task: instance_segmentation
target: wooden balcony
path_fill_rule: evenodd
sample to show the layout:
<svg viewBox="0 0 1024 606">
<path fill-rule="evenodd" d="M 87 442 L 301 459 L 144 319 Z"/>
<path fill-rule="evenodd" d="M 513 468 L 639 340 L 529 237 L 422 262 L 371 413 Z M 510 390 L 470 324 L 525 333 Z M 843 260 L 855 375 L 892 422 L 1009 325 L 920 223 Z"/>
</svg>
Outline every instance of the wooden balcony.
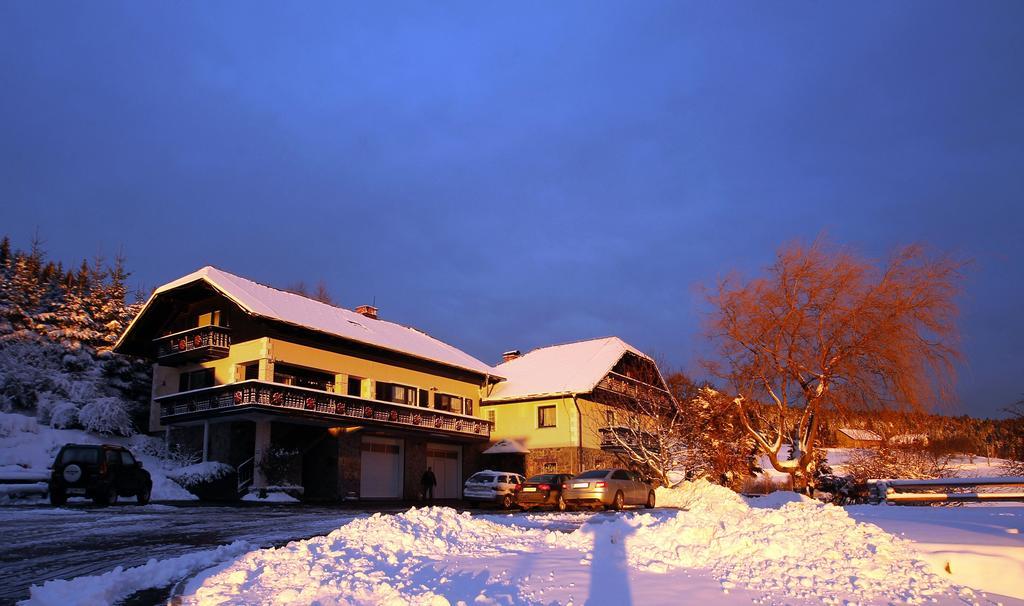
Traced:
<svg viewBox="0 0 1024 606">
<path fill-rule="evenodd" d="M 171 366 L 187 362 L 195 362 L 222 358 L 228 355 L 231 341 L 229 328 L 220 326 L 209 325 L 189 329 L 154 339 L 156 347 L 156 358 L 159 364 Z"/>
<path fill-rule="evenodd" d="M 258 380 L 250 380 L 164 396 L 154 399 L 160 406 L 161 423 L 185 422 L 235 413 L 258 412 L 288 416 L 335 426 L 366 426 L 390 427 L 483 440 L 489 440 L 492 425 L 489 421 L 471 416 L 432 409 L 356 397 Z"/>
<path fill-rule="evenodd" d="M 671 396 L 668 391 L 660 387 L 610 371 L 598 384 L 597 388 L 634 399 L 668 404 L 672 402 Z"/>
</svg>

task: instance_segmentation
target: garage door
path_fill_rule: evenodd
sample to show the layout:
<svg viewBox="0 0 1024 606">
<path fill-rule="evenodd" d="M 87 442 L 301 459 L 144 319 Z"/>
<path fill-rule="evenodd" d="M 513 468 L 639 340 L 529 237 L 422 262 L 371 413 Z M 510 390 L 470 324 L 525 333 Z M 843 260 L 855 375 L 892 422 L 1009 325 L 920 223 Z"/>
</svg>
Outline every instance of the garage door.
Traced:
<svg viewBox="0 0 1024 606">
<path fill-rule="evenodd" d="M 363 436 L 361 450 L 361 498 L 379 498 L 398 499 L 402 497 L 403 477 L 403 445 L 401 440 L 397 439 Z"/>
<path fill-rule="evenodd" d="M 462 495 L 461 452 L 461 447 L 457 445 L 427 443 L 427 465 L 431 467 L 437 479 L 437 485 L 434 491 L 434 497 L 438 499 L 460 499 Z"/>
</svg>

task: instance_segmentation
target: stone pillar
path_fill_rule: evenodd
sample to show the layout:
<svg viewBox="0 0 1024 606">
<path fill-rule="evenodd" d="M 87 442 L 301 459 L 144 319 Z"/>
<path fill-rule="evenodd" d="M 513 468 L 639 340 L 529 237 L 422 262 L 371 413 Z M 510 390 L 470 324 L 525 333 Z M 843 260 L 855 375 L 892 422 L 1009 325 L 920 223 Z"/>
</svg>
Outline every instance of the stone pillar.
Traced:
<svg viewBox="0 0 1024 606">
<path fill-rule="evenodd" d="M 265 489 L 269 484 L 263 469 L 262 464 L 269 451 L 271 443 L 271 422 L 267 419 L 259 419 L 255 421 L 255 434 L 253 487 L 257 489 Z"/>
<path fill-rule="evenodd" d="M 258 379 L 264 381 L 273 381 L 274 375 L 274 361 L 272 351 L 272 346 L 269 338 L 263 337 L 262 342 L 259 363 Z"/>
<path fill-rule="evenodd" d="M 361 397 L 368 399 L 376 399 L 376 381 L 369 379 L 363 379 L 361 383 Z"/>
<path fill-rule="evenodd" d="M 334 385 L 334 392 L 340 394 L 347 394 L 348 374 L 335 374 Z"/>
</svg>

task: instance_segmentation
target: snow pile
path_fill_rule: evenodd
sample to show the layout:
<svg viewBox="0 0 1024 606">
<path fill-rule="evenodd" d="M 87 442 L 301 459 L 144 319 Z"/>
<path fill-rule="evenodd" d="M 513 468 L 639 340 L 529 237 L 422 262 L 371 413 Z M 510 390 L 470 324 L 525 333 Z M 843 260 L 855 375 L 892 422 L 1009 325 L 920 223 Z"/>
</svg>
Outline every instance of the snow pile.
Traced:
<svg viewBox="0 0 1024 606">
<path fill-rule="evenodd" d="M 104 606 L 142 590 L 162 587 L 251 549 L 251 545 L 243 541 L 237 541 L 228 545 L 163 560 L 152 559 L 144 565 L 127 569 L 120 567 L 101 575 L 80 577 L 70 580 L 51 580 L 40 586 L 31 586 L 29 599 L 18 603 L 22 606 L 63 606 L 67 604 L 76 604 L 82 606 Z"/>
<path fill-rule="evenodd" d="M 745 502 L 751 507 L 760 508 L 777 508 L 791 502 L 802 503 L 815 503 L 815 500 L 807 496 L 792 491 L 780 490 L 761 496 L 744 498 Z"/>
<path fill-rule="evenodd" d="M 167 476 L 185 488 L 193 487 L 200 484 L 211 482 L 224 477 L 234 472 L 234 468 L 229 465 L 218 462 L 208 461 L 191 465 L 174 470 L 168 473 Z"/>
<path fill-rule="evenodd" d="M 278 491 L 272 490 L 276 487 L 268 487 L 266 496 L 261 497 L 259 491 L 252 491 L 243 496 L 242 500 L 248 502 L 271 503 L 301 503 L 300 500 L 282 491 Z"/>
<path fill-rule="evenodd" d="M 449 581 L 441 574 L 428 571 L 430 579 L 423 576 L 422 563 L 450 556 L 482 557 L 515 551 L 526 551 L 554 545 L 563 534 L 500 524 L 446 508 L 410 509 L 399 515 L 375 515 L 355 520 L 325 536 L 294 542 L 280 548 L 255 551 L 245 555 L 223 568 L 189 582 L 184 602 L 207 605 L 271 603 L 280 604 L 332 604 L 447 605 L 449 601 L 438 593 Z"/>
<path fill-rule="evenodd" d="M 376 515 L 354 521 L 325 536 L 292 543 L 284 548 L 255 551 L 189 585 L 185 603 L 220 604 L 274 603 L 331 603 L 447 604 L 451 578 L 465 577 L 467 573 L 451 569 L 454 563 L 527 553 L 558 559 L 565 568 L 593 566 L 594 575 L 604 554 L 619 548 L 629 568 L 647 573 L 669 573 L 683 569 L 701 569 L 717 575 L 724 591 L 737 586 L 812 602 L 840 603 L 847 599 L 914 603 L 952 592 L 950 584 L 932 571 L 907 543 L 869 524 L 856 523 L 843 509 L 811 502 L 790 502 L 777 509 L 751 508 L 734 494 L 707 483 L 691 483 L 665 496 L 689 507 L 689 511 L 663 511 L 592 517 L 580 528 L 566 534 L 499 522 L 445 508 L 414 509 L 398 515 Z M 486 599 L 482 589 L 477 601 Z"/>
<path fill-rule="evenodd" d="M 690 482 L 684 482 L 672 488 L 658 487 L 656 491 L 656 506 L 675 508 L 704 513 L 711 511 L 736 510 L 742 510 L 746 508 L 743 498 L 730 489 L 710 482 L 705 479 L 700 479 Z"/>
<path fill-rule="evenodd" d="M 39 428 L 35 418 L 24 415 L 0 412 L 0 439 L 9 438 L 20 433 L 28 433 L 35 434 L 39 432 Z"/>
</svg>

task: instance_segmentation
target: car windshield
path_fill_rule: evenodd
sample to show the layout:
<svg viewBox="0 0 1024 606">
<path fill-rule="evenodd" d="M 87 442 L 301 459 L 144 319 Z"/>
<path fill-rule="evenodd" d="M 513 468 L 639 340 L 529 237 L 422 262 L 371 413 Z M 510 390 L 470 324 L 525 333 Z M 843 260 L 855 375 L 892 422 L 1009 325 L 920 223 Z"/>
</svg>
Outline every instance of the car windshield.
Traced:
<svg viewBox="0 0 1024 606">
<path fill-rule="evenodd" d="M 494 476 L 490 474 L 485 474 L 477 473 L 470 477 L 468 481 L 472 482 L 483 483 L 489 483 L 494 481 Z"/>
<path fill-rule="evenodd" d="M 543 474 L 531 477 L 527 482 L 534 483 L 553 483 L 558 481 L 558 476 L 554 474 Z"/>
<path fill-rule="evenodd" d="M 609 472 L 609 470 L 594 470 L 585 472 L 575 477 L 581 479 L 591 479 L 604 478 Z"/>
<path fill-rule="evenodd" d="M 83 464 L 97 464 L 99 461 L 99 449 L 86 447 L 70 447 L 63 450 L 59 460 L 58 464 L 78 463 Z"/>
</svg>

